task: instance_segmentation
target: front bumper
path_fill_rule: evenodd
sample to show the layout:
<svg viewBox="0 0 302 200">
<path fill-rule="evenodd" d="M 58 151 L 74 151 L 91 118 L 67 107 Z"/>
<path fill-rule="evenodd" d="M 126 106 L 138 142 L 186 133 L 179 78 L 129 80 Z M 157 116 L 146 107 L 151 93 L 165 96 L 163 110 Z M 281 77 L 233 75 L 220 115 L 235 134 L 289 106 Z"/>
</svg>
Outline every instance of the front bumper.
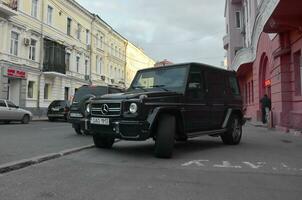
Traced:
<svg viewBox="0 0 302 200">
<path fill-rule="evenodd" d="M 134 121 L 118 120 L 110 119 L 110 124 L 108 125 L 104 125 L 90 124 L 90 128 L 89 130 L 92 134 L 105 136 L 117 138 L 125 140 L 140 141 L 146 140 L 150 138 L 150 136 L 149 123 L 145 121 Z"/>
<path fill-rule="evenodd" d="M 69 116 L 68 121 L 70 123 L 72 123 L 72 127 L 74 128 L 80 126 L 81 129 L 84 130 L 89 130 L 90 128 L 90 123 L 89 119 L 85 118 L 70 118 Z"/>
</svg>

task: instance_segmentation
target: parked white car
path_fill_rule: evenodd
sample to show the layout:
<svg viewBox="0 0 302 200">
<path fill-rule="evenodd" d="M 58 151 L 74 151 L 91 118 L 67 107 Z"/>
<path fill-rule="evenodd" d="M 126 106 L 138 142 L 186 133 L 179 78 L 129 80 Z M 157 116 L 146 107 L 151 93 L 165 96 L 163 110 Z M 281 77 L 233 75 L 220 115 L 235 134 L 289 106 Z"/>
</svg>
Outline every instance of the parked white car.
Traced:
<svg viewBox="0 0 302 200">
<path fill-rule="evenodd" d="M 0 122 L 10 123 L 12 121 L 20 121 L 24 124 L 28 124 L 32 118 L 32 116 L 33 116 L 31 112 L 20 108 L 10 101 L 6 100 L 0 99 Z"/>
</svg>

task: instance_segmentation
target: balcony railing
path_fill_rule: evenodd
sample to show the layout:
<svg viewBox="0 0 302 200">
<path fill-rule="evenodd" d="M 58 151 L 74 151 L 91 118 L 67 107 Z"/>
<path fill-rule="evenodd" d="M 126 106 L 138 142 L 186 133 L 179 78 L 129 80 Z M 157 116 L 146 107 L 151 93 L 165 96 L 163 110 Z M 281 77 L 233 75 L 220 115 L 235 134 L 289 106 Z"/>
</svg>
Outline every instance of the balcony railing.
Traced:
<svg viewBox="0 0 302 200">
<path fill-rule="evenodd" d="M 0 0 L 0 16 L 1 16 L 7 19 L 7 18 L 18 15 L 17 10 L 17 1 L 15 2 L 12 1 L 8 4 L 7 4 L 4 2 Z"/>
</svg>

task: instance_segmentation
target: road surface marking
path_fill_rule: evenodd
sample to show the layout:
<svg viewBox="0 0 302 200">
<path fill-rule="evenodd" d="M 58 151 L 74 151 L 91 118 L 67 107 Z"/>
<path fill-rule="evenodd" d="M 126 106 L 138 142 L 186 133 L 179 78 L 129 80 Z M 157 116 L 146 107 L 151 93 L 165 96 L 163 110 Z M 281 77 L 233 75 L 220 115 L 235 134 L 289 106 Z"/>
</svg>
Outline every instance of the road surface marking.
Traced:
<svg viewBox="0 0 302 200">
<path fill-rule="evenodd" d="M 213 167 L 220 168 L 242 168 L 242 167 L 238 165 L 232 166 L 234 165 L 230 165 L 232 164 L 228 161 L 222 161 L 222 164 L 217 164 L 213 165 Z"/>
<path fill-rule="evenodd" d="M 194 161 L 190 161 L 186 163 L 182 164 L 182 166 L 187 166 L 194 165 L 192 164 L 199 166 L 203 166 L 201 167 L 206 166 L 201 162 L 209 162 L 209 160 L 192 160 Z"/>
<path fill-rule="evenodd" d="M 256 162 L 256 164 L 254 164 L 250 162 L 248 162 L 246 161 L 241 163 L 245 164 L 253 169 L 258 169 L 262 167 L 267 163 L 263 162 Z"/>
</svg>

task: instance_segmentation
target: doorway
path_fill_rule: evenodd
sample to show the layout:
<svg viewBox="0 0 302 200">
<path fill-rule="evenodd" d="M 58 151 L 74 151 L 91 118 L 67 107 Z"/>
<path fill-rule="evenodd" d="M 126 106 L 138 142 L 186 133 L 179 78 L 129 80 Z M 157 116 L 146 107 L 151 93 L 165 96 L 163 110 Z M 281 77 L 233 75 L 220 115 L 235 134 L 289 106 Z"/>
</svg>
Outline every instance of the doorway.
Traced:
<svg viewBox="0 0 302 200">
<path fill-rule="evenodd" d="M 8 81 L 8 100 L 12 101 L 12 102 L 18 106 L 19 106 L 20 102 L 20 94 L 21 84 L 21 80 L 19 79 L 9 78 Z"/>
</svg>

